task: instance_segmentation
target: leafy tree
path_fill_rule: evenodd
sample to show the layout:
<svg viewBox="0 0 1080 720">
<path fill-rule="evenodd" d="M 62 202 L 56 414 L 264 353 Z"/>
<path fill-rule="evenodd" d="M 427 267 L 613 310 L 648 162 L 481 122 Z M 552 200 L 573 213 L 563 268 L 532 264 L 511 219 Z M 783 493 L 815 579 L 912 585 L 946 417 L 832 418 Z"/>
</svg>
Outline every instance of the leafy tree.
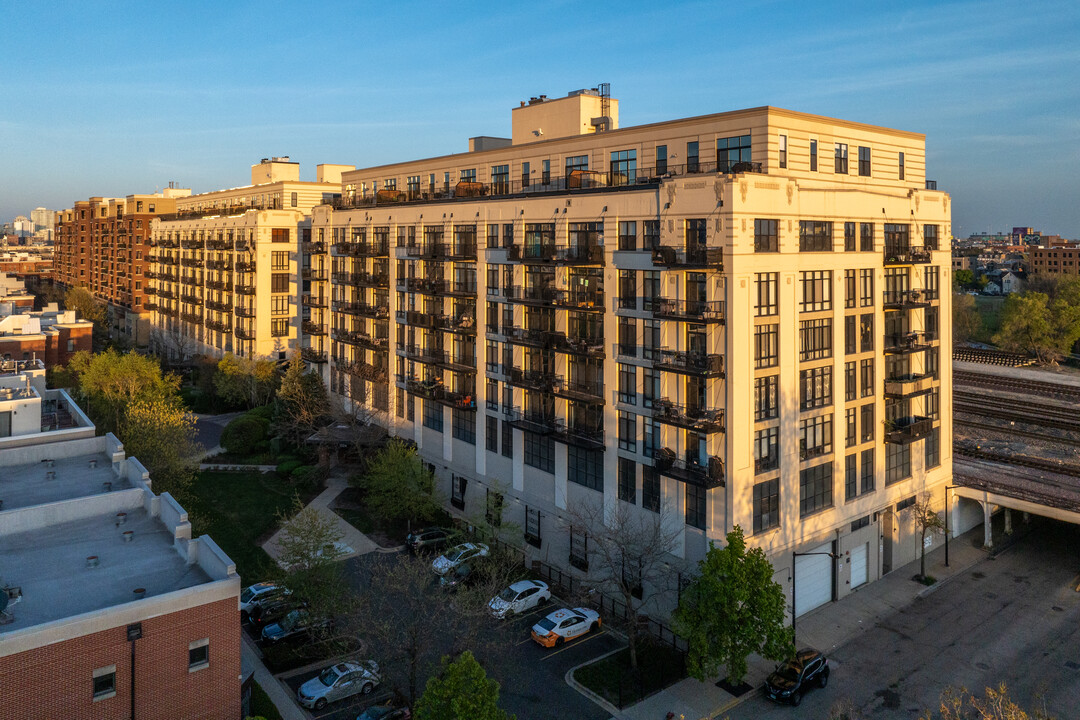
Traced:
<svg viewBox="0 0 1080 720">
<path fill-rule="evenodd" d="M 1042 362 L 1049 362 L 1067 353 L 1080 337 L 1080 309 L 1062 298 L 1051 302 L 1047 294 L 1030 292 L 1008 295 L 1005 301 L 1001 329 L 993 338 L 995 344 L 1009 350 L 1032 352 Z"/>
<path fill-rule="evenodd" d="M 971 341 L 978 337 L 983 327 L 983 320 L 976 308 L 975 298 L 965 293 L 956 293 L 953 297 L 953 334 L 955 342 Z"/>
<path fill-rule="evenodd" d="M 119 433 L 127 407 L 136 400 L 151 400 L 172 397 L 179 388 L 179 378 L 173 375 L 163 375 L 156 360 L 133 352 L 121 354 L 111 349 L 95 355 L 75 353 L 67 368 L 77 376 L 77 390 L 79 395 L 88 402 L 88 409 L 97 424 L 104 430 Z"/>
<path fill-rule="evenodd" d="M 721 664 L 726 665 L 728 682 L 741 683 L 747 672 L 747 658 L 752 653 L 774 660 L 782 660 L 794 652 L 792 633 L 785 621 L 785 597 L 783 589 L 772 579 L 773 568 L 760 547 L 747 550 L 741 527 L 737 526 L 727 534 L 727 545 L 722 550 L 711 544 L 707 555 L 699 564 L 699 575 L 682 594 L 680 602 L 673 615 L 674 630 L 688 640 L 687 670 L 690 675 L 702 681 L 717 674 Z"/>
<path fill-rule="evenodd" d="M 966 688 L 947 688 L 941 695 L 938 718 L 942 720 L 1054 720 L 1045 711 L 1037 709 L 1030 713 L 1023 709 L 1009 698 L 1006 685 L 1003 681 L 995 688 L 986 688 L 982 697 L 971 694 Z M 927 711 L 919 720 L 934 720 L 935 716 L 931 711 Z"/>
<path fill-rule="evenodd" d="M 265 440 L 267 428 L 269 424 L 266 420 L 249 414 L 245 414 L 230 421 L 223 431 L 220 440 L 222 446 L 229 454 L 242 455 L 251 453 L 259 443 Z"/>
<path fill-rule="evenodd" d="M 217 365 L 217 372 L 214 377 L 214 387 L 221 398 L 231 404 L 252 408 L 268 404 L 276 392 L 280 383 L 280 376 L 273 361 L 239 357 L 227 352 Z"/>
<path fill-rule="evenodd" d="M 64 307 L 69 310 L 76 310 L 81 318 L 93 322 L 92 337 L 92 343 L 95 350 L 102 350 L 107 346 L 111 319 L 106 305 L 97 301 L 86 287 L 71 287 L 64 296 Z"/>
<path fill-rule="evenodd" d="M 916 497 L 915 501 L 907 510 L 911 517 L 919 534 L 920 540 L 920 579 L 926 580 L 925 565 L 925 541 L 927 533 L 934 534 L 943 533 L 945 529 L 945 523 L 942 517 L 932 507 L 932 497 L 929 492 Z"/>
<path fill-rule="evenodd" d="M 202 449 L 196 440 L 195 416 L 185 410 L 176 396 L 137 398 L 127 406 L 120 435 L 128 454 L 136 457 L 149 472 L 156 492 L 168 492 L 183 501 L 198 468 L 198 459 Z"/>
<path fill-rule="evenodd" d="M 606 589 L 618 596 L 630 611 L 631 617 L 626 630 L 629 645 L 631 668 L 638 668 L 637 652 L 641 636 L 636 618 L 640 616 L 642 609 L 660 593 L 666 591 L 671 573 L 668 563 L 676 546 L 681 527 L 666 514 L 643 512 L 634 505 L 621 502 L 607 513 L 606 522 L 601 505 L 581 505 L 568 512 L 572 525 L 589 528 L 590 584 Z"/>
<path fill-rule="evenodd" d="M 293 445 L 301 445 L 322 423 L 323 419 L 328 416 L 328 395 L 320 374 L 306 371 L 306 364 L 299 352 L 295 352 L 289 363 L 277 394 L 274 425 L 276 435 Z"/>
<path fill-rule="evenodd" d="M 424 693 L 417 702 L 415 716 L 417 720 L 515 720 L 513 716 L 498 707 L 500 683 L 488 677 L 470 651 L 466 650 L 455 660 L 444 659 L 441 675 L 429 679 Z"/>
<path fill-rule="evenodd" d="M 441 505 L 435 495 L 435 483 L 433 474 L 424 465 L 414 448 L 399 440 L 393 439 L 380 451 L 370 458 L 366 473 L 353 478 L 352 482 L 365 490 L 368 507 L 374 512 L 390 522 L 407 518 L 426 522 L 436 517 Z"/>
<path fill-rule="evenodd" d="M 330 617 L 345 618 L 356 614 L 358 600 L 346 582 L 339 559 L 344 551 L 339 544 L 344 536 L 333 516 L 311 507 L 305 507 L 297 498 L 290 512 L 279 517 L 281 530 L 276 539 L 278 561 L 285 574 L 283 584 L 292 591 L 294 597 L 307 603 L 310 611 L 316 617 Z M 339 634 L 352 632 L 348 624 L 339 622 L 334 632 Z"/>
<path fill-rule="evenodd" d="M 973 271 L 966 269 L 955 270 L 953 277 L 954 284 L 961 288 L 969 288 L 973 285 L 975 280 Z"/>
</svg>

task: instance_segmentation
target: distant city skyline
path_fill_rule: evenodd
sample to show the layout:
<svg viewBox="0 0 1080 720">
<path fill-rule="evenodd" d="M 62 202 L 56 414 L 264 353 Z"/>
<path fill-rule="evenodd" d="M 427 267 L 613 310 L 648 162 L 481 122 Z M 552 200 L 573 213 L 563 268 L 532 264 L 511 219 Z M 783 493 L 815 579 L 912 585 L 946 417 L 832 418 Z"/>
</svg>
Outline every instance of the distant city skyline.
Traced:
<svg viewBox="0 0 1080 720">
<path fill-rule="evenodd" d="M 927 134 L 927 176 L 952 195 L 953 231 L 958 237 L 1031 225 L 1044 233 L 1080 238 L 1080 178 L 1080 47 L 1080 9 L 1075 2 L 914 2 L 894 7 L 832 2 L 805 4 L 763 1 L 732 6 L 703 2 L 547 3 L 530 7 L 480 1 L 467 7 L 428 3 L 410 7 L 323 3 L 316 6 L 192 3 L 165 7 L 120 2 L 105 12 L 91 4 L 3 4 L 10 32 L 1 87 L 10 112 L 0 119 L 0 144 L 5 160 L 0 181 L 0 218 L 7 222 L 40 206 L 61 209 L 91 195 L 114 196 L 154 192 L 174 181 L 199 193 L 248 183 L 248 167 L 269 155 L 287 155 L 301 164 L 301 179 L 314 179 L 316 163 L 367 165 L 466 151 L 470 135 L 509 136 L 511 108 L 537 94 L 555 96 L 608 81 L 620 103 L 621 127 L 767 104 Z"/>
</svg>

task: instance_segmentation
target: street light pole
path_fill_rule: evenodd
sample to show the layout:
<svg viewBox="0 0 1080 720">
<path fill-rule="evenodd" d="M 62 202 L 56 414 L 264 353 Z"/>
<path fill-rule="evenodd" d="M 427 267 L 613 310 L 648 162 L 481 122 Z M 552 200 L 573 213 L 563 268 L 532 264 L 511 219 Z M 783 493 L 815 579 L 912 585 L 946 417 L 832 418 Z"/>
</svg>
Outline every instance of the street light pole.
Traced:
<svg viewBox="0 0 1080 720">
<path fill-rule="evenodd" d="M 838 554 L 830 552 L 818 552 L 802 553 L 793 551 L 792 556 L 792 632 L 793 644 L 795 644 L 796 636 L 796 557 L 822 555 L 826 555 L 835 560 L 841 558 Z"/>
<path fill-rule="evenodd" d="M 949 524 L 950 509 L 949 504 L 949 490 L 956 489 L 957 486 L 945 486 L 945 566 L 949 568 L 949 537 L 950 533 Z"/>
</svg>

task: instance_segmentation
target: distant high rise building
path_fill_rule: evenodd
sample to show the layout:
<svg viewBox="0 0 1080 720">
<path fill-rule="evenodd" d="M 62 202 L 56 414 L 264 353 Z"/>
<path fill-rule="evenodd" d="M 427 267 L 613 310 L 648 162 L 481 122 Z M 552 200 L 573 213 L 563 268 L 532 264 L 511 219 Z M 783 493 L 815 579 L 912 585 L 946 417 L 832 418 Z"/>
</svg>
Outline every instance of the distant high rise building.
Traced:
<svg viewBox="0 0 1080 720">
<path fill-rule="evenodd" d="M 31 219 L 36 229 L 52 228 L 55 211 L 42 207 L 37 207 L 31 213 Z"/>
</svg>

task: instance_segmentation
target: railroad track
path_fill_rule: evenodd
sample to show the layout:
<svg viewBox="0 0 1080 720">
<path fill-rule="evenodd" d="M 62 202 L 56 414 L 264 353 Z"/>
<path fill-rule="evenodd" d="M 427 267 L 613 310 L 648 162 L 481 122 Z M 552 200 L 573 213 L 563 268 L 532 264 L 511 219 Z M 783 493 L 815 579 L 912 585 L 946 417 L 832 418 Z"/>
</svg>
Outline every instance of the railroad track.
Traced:
<svg viewBox="0 0 1080 720">
<path fill-rule="evenodd" d="M 1080 386 L 1063 385 L 1059 383 L 1012 378 L 1004 375 L 985 374 L 967 371 L 956 371 L 953 375 L 954 384 L 987 388 L 1002 391 L 1039 395 L 1047 397 L 1061 397 L 1080 401 Z"/>
<path fill-rule="evenodd" d="M 962 390 L 958 390 L 953 392 L 954 404 L 963 404 L 976 403 L 983 406 L 1015 407 L 1017 401 L 990 395 Z M 1049 416 L 1054 416 L 1066 419 L 1076 418 L 1080 419 L 1080 407 L 1064 407 L 1059 404 L 1054 404 L 1035 402 L 1031 400 L 1025 400 L 1021 410 L 1028 413 L 1039 412 Z"/>
<path fill-rule="evenodd" d="M 1056 429 L 1068 432 L 1080 433 L 1080 420 L 1076 419 L 1080 411 L 1072 411 L 1052 417 L 1040 411 L 1030 412 L 1016 408 L 1004 409 L 969 403 L 954 403 L 954 413 L 958 412 L 985 417 L 1006 420 L 1013 422 Z M 1064 438 L 1058 438 L 1058 442 L 1068 440 Z"/>
<path fill-rule="evenodd" d="M 1060 437 L 1043 433 L 1033 430 L 1025 430 L 1014 427 L 1007 427 L 954 418 L 954 427 L 964 427 L 986 431 L 1002 433 L 1017 437 L 1022 437 L 1040 441 L 1059 445 L 1066 444 L 1067 440 Z"/>
<path fill-rule="evenodd" d="M 1051 473 L 1073 477 L 1080 477 L 1080 466 L 1068 464 L 1063 464 L 1022 456 L 1008 455 L 1001 453 L 979 450 L 960 445 L 954 444 L 954 454 L 974 459 L 984 460 L 1001 464 L 1018 466 Z"/>
</svg>

